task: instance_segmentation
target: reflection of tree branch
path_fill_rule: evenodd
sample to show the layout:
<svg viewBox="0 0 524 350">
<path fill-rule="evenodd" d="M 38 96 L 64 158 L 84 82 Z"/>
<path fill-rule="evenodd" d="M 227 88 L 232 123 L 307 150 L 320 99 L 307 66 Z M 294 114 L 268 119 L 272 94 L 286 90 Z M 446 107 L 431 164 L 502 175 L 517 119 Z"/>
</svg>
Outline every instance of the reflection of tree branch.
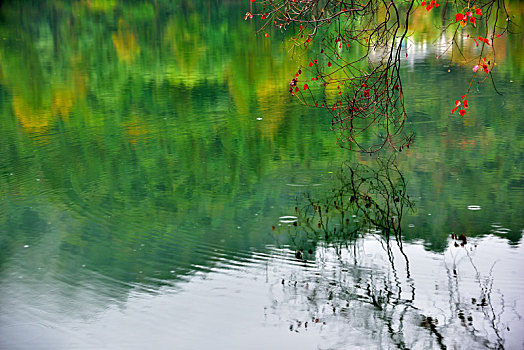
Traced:
<svg viewBox="0 0 524 350">
<path fill-rule="evenodd" d="M 360 269 L 353 266 L 351 256 L 336 257 L 338 254 L 334 248 L 323 246 L 318 248 L 327 259 L 331 255 L 338 264 L 330 264 L 332 269 L 319 273 L 315 273 L 303 280 L 282 280 L 282 284 L 289 293 L 290 300 L 285 298 L 281 303 L 285 305 L 296 305 L 297 300 L 306 304 L 301 308 L 307 311 L 307 316 L 293 317 L 293 322 L 290 326 L 290 330 L 298 331 L 303 327 L 319 324 L 323 325 L 328 324 L 336 317 L 343 317 L 351 322 L 362 318 L 377 323 L 371 325 L 366 323 L 365 327 L 371 329 L 379 338 L 382 331 L 397 348 L 405 349 L 414 347 L 421 338 L 410 332 L 405 332 L 405 322 L 416 322 L 415 334 L 427 332 L 435 339 L 437 347 L 445 350 L 444 337 L 438 328 L 438 322 L 435 318 L 422 314 L 414 304 L 414 298 L 402 298 L 399 289 L 400 285 L 390 273 L 370 270 L 362 274 Z M 359 255 L 362 247 L 352 244 Z M 349 246 L 347 253 L 356 251 Z M 387 247 L 391 242 L 384 240 Z M 295 274 L 291 278 L 298 278 Z"/>
<path fill-rule="evenodd" d="M 289 238 L 296 252 L 296 258 L 302 258 L 308 254 L 312 254 L 314 247 L 321 241 L 328 244 L 334 243 L 334 248 L 337 252 L 343 244 L 347 249 L 349 241 L 368 233 L 380 233 L 386 240 L 378 240 L 386 252 L 391 266 L 397 288 L 397 299 L 400 300 L 402 291 L 389 238 L 393 234 L 396 239 L 397 246 L 405 260 L 407 277 L 411 278 L 409 260 L 403 249 L 401 234 L 401 222 L 405 208 L 412 209 L 413 205 L 406 192 L 406 181 L 392 157 L 385 160 L 377 159 L 373 167 L 360 164 L 354 165 L 344 164 L 337 175 L 337 184 L 331 191 L 331 195 L 321 200 L 315 199 L 309 194 L 305 195 L 306 205 L 297 205 L 296 210 L 298 215 L 297 219 L 289 228 Z M 413 300 L 415 294 L 414 285 L 411 290 Z"/>
<path fill-rule="evenodd" d="M 413 305 L 415 290 L 413 283 L 409 282 L 411 290 L 408 298 L 403 298 L 401 281 L 396 267 L 394 249 L 390 237 L 395 236 L 397 245 L 395 250 L 400 252 L 405 259 L 407 277 L 410 281 L 409 260 L 404 251 L 401 238 L 401 220 L 406 208 L 410 209 L 413 205 L 406 193 L 406 181 L 394 163 L 394 158 L 384 160 L 378 159 L 373 166 L 344 164 L 336 176 L 337 184 L 326 198 L 317 199 L 310 193 L 305 195 L 305 203 L 296 206 L 297 219 L 287 227 L 292 246 L 296 250 L 296 258 L 305 258 L 315 247 L 317 261 L 326 255 L 325 250 L 331 249 L 338 257 L 339 271 L 349 271 L 361 262 L 359 255 L 362 249 L 358 244 L 358 238 L 367 234 L 373 234 L 378 240 L 387 256 L 391 273 L 384 275 L 372 274 L 363 278 L 355 277 L 353 286 L 340 278 L 337 285 L 331 285 L 324 291 L 321 281 L 315 281 L 314 285 L 319 285 L 319 289 L 309 293 L 308 302 L 316 303 L 325 296 L 328 300 L 338 300 L 338 304 L 332 303 L 333 311 L 343 309 L 341 304 L 344 300 L 349 304 L 352 300 L 373 306 L 377 319 L 381 320 L 390 339 L 398 348 L 408 348 L 402 331 L 405 317 L 408 311 L 416 311 Z M 352 264 L 347 265 L 342 258 L 343 252 L 352 253 Z M 434 325 L 426 327 L 438 339 L 442 338 Z M 432 317 L 421 316 L 425 323 L 431 324 Z M 320 308 L 312 306 L 307 308 L 317 312 Z M 319 315 L 311 315 L 315 320 Z"/>
<path fill-rule="evenodd" d="M 326 320 L 337 315 L 347 318 L 352 305 L 371 313 L 370 317 L 395 346 L 401 348 L 411 347 L 421 339 L 430 339 L 434 347 L 444 349 L 454 339 L 449 337 L 449 331 L 462 333 L 477 345 L 499 348 L 505 346 L 501 319 L 504 309 L 497 314 L 498 309 L 492 304 L 493 265 L 487 279 L 483 279 L 468 251 L 472 248 L 465 235 L 453 236 L 460 244 L 451 245 L 452 265 L 444 261 L 448 278 L 449 312 L 433 305 L 441 322 L 433 315 L 424 314 L 415 304 L 415 285 L 411 279 L 410 264 L 401 239 L 401 220 L 406 208 L 412 208 L 412 204 L 407 195 L 405 180 L 391 159 L 377 161 L 373 166 L 344 164 L 336 177 L 336 184 L 327 196 L 317 196 L 308 192 L 296 208 L 297 218 L 283 229 L 288 232 L 296 253 L 295 257 L 301 259 L 304 263 L 314 256 L 316 262 L 329 269 L 329 276 L 319 273 L 297 284 L 307 286 L 306 308 L 312 320 Z M 469 258 L 476 272 L 476 277 L 480 287 L 480 297 L 472 299 L 471 303 L 465 301 L 461 284 L 460 266 Z M 366 266 L 365 261 L 364 243 L 370 241 L 361 238 L 372 235 L 382 247 L 386 270 L 382 271 L 373 265 Z M 418 327 L 412 332 L 427 334 L 420 339 L 404 331 L 404 324 L 414 320 Z M 481 322 L 489 322 L 486 335 L 482 335 L 483 330 L 473 323 L 475 315 L 480 313 Z M 406 274 L 399 273 L 398 257 L 406 262 Z M 406 283 L 411 290 L 407 295 L 404 291 Z M 296 288 L 297 281 L 287 284 Z M 325 310 L 329 306 L 329 315 Z"/>
<path fill-rule="evenodd" d="M 306 249 L 306 244 L 310 248 L 315 246 L 317 242 L 322 241 L 328 243 L 342 243 L 368 233 L 379 233 L 387 239 L 392 235 L 397 238 L 399 248 L 403 253 L 401 238 L 401 221 L 406 207 L 410 209 L 414 206 L 406 193 L 406 182 L 396 165 L 393 158 L 386 160 L 377 159 L 375 168 L 360 164 L 356 165 L 344 164 L 337 175 L 335 187 L 331 190 L 331 194 L 321 200 L 313 198 L 310 193 L 305 193 L 305 204 L 297 204 L 296 211 L 298 215 L 297 220 L 288 226 L 290 237 L 293 243 L 298 245 L 296 249 Z M 410 263 L 404 253 L 408 267 Z"/>
<path fill-rule="evenodd" d="M 504 295 L 500 295 L 502 303 L 500 313 L 496 313 L 492 303 L 493 269 L 496 262 L 491 265 L 487 278 L 483 278 L 474 261 L 470 253 L 473 248 L 467 247 L 465 242 L 462 247 L 455 245 L 458 254 L 454 254 L 452 249 L 451 254 L 453 258 L 453 265 L 451 270 L 445 263 L 448 272 L 449 292 L 450 299 L 449 304 L 452 317 L 450 327 L 453 327 L 453 321 L 456 316 L 460 320 L 460 324 L 463 328 L 475 341 L 480 342 L 484 347 L 501 349 L 504 348 L 505 339 L 502 335 L 501 321 L 501 316 L 504 312 Z M 475 278 L 478 283 L 479 289 L 479 297 L 471 297 L 471 303 L 465 302 L 461 296 L 459 262 L 468 259 L 475 272 Z M 486 336 L 480 336 L 482 330 L 475 327 L 473 322 L 475 313 L 480 308 L 482 317 L 487 321 L 496 340 L 491 340 L 488 333 Z M 465 254 L 457 261 L 457 255 L 462 252 Z"/>
<path fill-rule="evenodd" d="M 472 266 L 474 269 L 476 274 L 475 275 L 481 291 L 481 296 L 482 298 L 481 303 L 482 309 L 485 319 L 489 320 L 492 329 L 497 338 L 497 348 L 503 348 L 504 340 L 499 329 L 500 319 L 500 315 L 504 312 L 504 308 L 503 295 L 501 296 L 502 302 L 501 312 L 497 315 L 494 310 L 492 303 L 492 297 L 491 299 L 493 282 L 494 278 L 492 273 L 494 268 L 497 261 L 494 262 L 491 267 L 488 274 L 489 277 L 483 285 L 480 273 L 467 249 L 466 248 L 466 253 Z M 489 310 L 486 308 L 487 306 Z"/>
</svg>

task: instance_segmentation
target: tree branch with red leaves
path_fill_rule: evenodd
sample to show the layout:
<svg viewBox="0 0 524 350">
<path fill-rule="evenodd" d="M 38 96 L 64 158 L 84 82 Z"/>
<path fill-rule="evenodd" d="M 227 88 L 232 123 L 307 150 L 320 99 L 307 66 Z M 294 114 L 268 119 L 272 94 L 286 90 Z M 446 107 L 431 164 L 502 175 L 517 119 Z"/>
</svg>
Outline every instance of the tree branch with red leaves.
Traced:
<svg viewBox="0 0 524 350">
<path fill-rule="evenodd" d="M 371 154 L 387 146 L 400 151 L 412 143 L 413 135 L 404 134 L 406 113 L 400 69 L 409 31 L 411 16 L 417 7 L 422 6 L 429 12 L 441 6 L 436 0 L 417 2 L 413 0 L 368 0 L 363 2 L 340 0 L 253 0 L 253 13 L 248 12 L 245 17 L 261 21 L 259 30 L 267 35 L 268 28 L 274 28 L 289 34 L 289 51 L 307 63 L 301 66 L 289 81 L 289 93 L 307 106 L 326 109 L 332 116 L 331 127 L 336 133 L 340 147 Z M 494 36 L 508 32 L 510 20 L 508 15 L 505 27 L 499 26 L 501 13 L 507 13 L 504 0 L 460 1 L 447 2 L 439 11 L 456 11 L 443 31 L 450 29 L 455 31 L 448 47 L 458 47 L 457 40 L 460 35 L 467 35 L 482 47 L 473 67 L 473 76 L 465 94 L 455 102 L 454 113 L 457 109 L 464 116 L 468 107 L 467 96 L 476 78 L 477 71 L 486 73 L 489 77 L 495 63 Z M 475 37 L 465 33 L 465 27 L 481 31 Z M 493 58 L 486 58 L 488 49 Z"/>
</svg>

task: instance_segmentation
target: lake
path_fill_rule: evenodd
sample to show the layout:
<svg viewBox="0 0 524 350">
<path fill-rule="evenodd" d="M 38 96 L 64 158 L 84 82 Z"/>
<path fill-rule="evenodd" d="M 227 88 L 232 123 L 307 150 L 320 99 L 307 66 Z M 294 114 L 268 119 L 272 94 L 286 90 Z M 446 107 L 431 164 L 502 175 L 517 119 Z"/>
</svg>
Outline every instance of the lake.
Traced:
<svg viewBox="0 0 524 350">
<path fill-rule="evenodd" d="M 415 134 L 413 146 L 397 154 L 387 151 L 372 156 L 339 148 L 330 126 L 331 116 L 323 110 L 301 106 L 288 92 L 290 78 L 309 58 L 291 55 L 284 47 L 285 36 L 275 31 L 267 38 L 257 32 L 257 24 L 244 20 L 248 1 L 76 1 L 0 2 L 0 349 L 267 349 L 502 348 L 515 349 L 524 347 L 524 118 L 524 37 L 520 34 L 502 36 L 496 43 L 498 60 L 492 76 L 499 96 L 489 82 L 471 90 L 467 115 L 450 114 L 455 99 L 465 92 L 472 71 L 468 65 L 450 64 L 449 56 L 428 31 L 433 17 L 417 12 L 402 71 L 408 119 L 404 129 Z M 355 179 L 385 185 L 371 194 L 370 187 L 355 187 Z M 383 233 L 393 226 L 398 236 L 385 239 Z M 524 6 L 516 1 L 510 11 L 523 14 Z M 357 201 L 376 201 L 356 210 Z M 318 207 L 323 207 L 324 218 L 319 222 Z"/>
</svg>

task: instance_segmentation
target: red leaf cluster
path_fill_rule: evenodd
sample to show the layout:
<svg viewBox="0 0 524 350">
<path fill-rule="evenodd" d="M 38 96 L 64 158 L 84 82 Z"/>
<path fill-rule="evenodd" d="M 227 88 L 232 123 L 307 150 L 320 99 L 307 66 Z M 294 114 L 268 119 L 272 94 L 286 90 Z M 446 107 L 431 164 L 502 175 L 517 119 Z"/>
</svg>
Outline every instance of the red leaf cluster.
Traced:
<svg viewBox="0 0 524 350">
<path fill-rule="evenodd" d="M 472 11 L 468 9 L 464 14 L 462 13 L 457 13 L 455 16 L 455 20 L 460 23 L 462 27 L 466 26 L 468 22 L 472 24 L 475 28 L 476 26 L 476 22 L 477 18 L 473 16 L 473 12 Z M 474 8 L 475 14 L 475 15 L 480 16 L 478 17 L 482 16 L 482 11 L 479 7 L 475 9 L 475 5 L 472 9 L 473 10 Z"/>
<path fill-rule="evenodd" d="M 466 113 L 467 108 L 469 107 L 468 102 L 465 98 L 467 96 L 463 95 L 460 98 L 460 100 L 456 100 L 455 102 L 455 106 L 452 110 L 452 114 L 457 111 L 458 108 L 459 110 L 459 106 L 462 105 L 462 107 L 459 111 L 460 116 L 464 116 Z M 462 103 L 461 101 L 462 99 Z"/>
<path fill-rule="evenodd" d="M 426 6 L 426 11 L 430 12 L 429 11 L 434 8 L 438 8 L 439 6 L 439 5 L 435 0 L 431 0 L 429 4 L 425 1 L 423 1 L 421 2 L 421 6 Z"/>
</svg>

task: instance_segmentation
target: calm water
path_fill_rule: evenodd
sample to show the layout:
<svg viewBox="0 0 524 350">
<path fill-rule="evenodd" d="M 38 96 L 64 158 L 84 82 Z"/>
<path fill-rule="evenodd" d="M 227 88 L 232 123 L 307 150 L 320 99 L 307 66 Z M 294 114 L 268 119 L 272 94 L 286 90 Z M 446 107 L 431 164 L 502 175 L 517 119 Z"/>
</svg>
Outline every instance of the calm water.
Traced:
<svg viewBox="0 0 524 350">
<path fill-rule="evenodd" d="M 449 114 L 454 100 L 465 92 L 471 68 L 448 65 L 445 54 L 438 61 L 439 45 L 423 33 L 431 18 L 419 17 L 420 30 L 409 46 L 403 73 L 409 118 L 406 129 L 416 134 L 415 145 L 395 158 L 414 209 L 402 217 L 403 244 L 383 241 L 377 231 L 362 227 L 360 238 L 340 244 L 311 244 L 301 260 L 296 258 L 297 241 L 292 239 L 295 206 L 304 204 L 303 193 L 321 201 L 341 184 L 336 175 L 360 164 L 377 170 L 377 159 L 337 149 L 328 114 L 298 107 L 286 91 L 287 82 L 302 62 L 290 59 L 277 32 L 268 39 L 255 37 L 255 28 L 243 19 L 247 4 L 183 1 L 176 5 L 160 0 L 153 2 L 86 1 L 33 3 L 3 2 L 0 11 L 0 349 L 207 349 L 285 349 L 430 348 L 522 348 L 524 344 L 524 246 L 521 238 L 524 231 L 524 41 L 522 36 L 502 37 L 498 44 L 499 63 L 494 75 L 500 97 L 486 84 L 470 96 L 468 114 L 463 118 Z M 467 235 L 466 247 L 456 246 L 450 234 Z M 519 2 L 513 10 L 523 12 Z"/>
</svg>

